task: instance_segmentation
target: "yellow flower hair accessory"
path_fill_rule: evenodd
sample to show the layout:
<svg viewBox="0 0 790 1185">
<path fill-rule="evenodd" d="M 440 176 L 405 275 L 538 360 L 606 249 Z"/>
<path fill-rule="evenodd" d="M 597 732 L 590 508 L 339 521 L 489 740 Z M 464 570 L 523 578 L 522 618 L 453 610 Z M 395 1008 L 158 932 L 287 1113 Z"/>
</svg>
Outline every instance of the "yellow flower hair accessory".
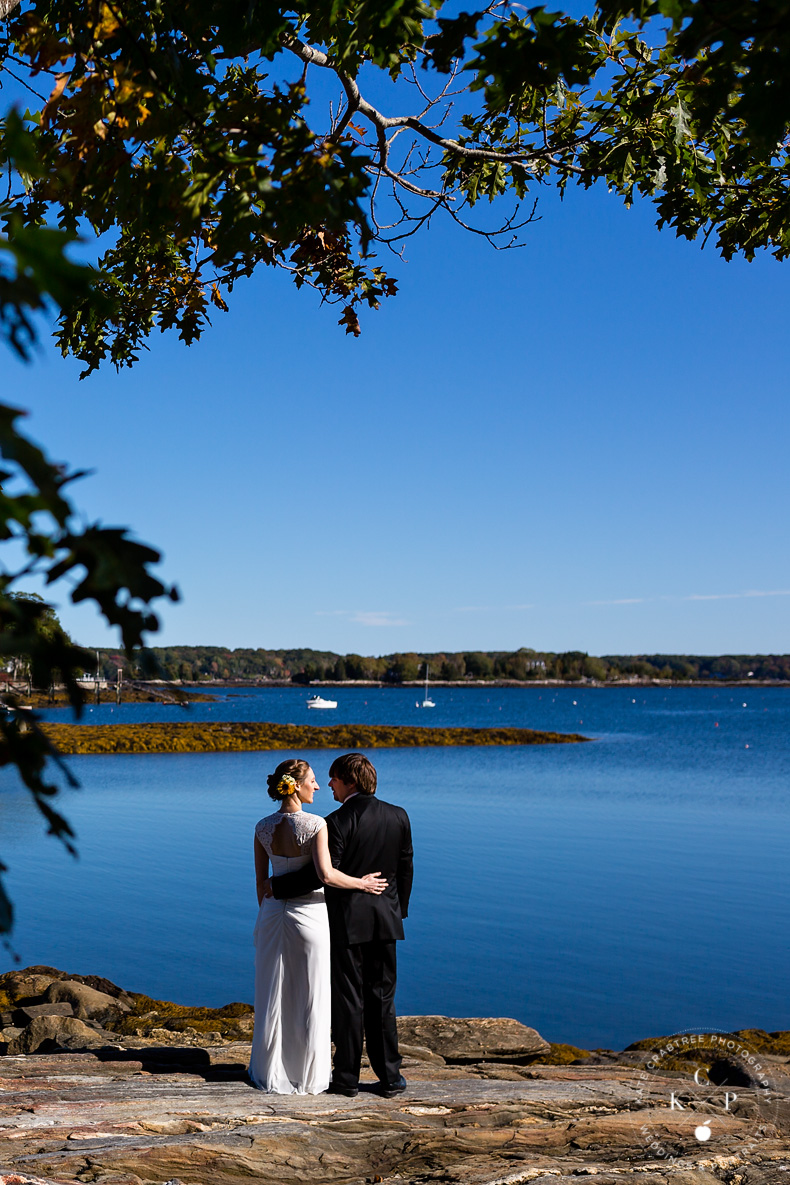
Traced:
<svg viewBox="0 0 790 1185">
<path fill-rule="evenodd" d="M 286 797 L 294 793 L 297 788 L 297 784 L 296 780 L 293 776 L 286 774 L 281 778 L 276 787 L 276 794 L 281 797 Z"/>
</svg>

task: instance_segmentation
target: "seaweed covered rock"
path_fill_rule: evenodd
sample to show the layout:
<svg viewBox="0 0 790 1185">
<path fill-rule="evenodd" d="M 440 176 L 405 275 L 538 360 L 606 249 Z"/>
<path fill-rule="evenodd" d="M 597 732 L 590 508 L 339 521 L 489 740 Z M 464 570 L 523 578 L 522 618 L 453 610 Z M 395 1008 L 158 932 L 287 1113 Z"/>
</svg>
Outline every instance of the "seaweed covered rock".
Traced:
<svg viewBox="0 0 790 1185">
<path fill-rule="evenodd" d="M 448 728 L 377 725 L 335 725 L 324 727 L 286 725 L 263 722 L 152 722 L 132 724 L 84 725 L 45 722 L 41 728 L 62 753 L 73 754 L 108 753 L 174 753 L 256 751 L 275 749 L 355 749 L 424 746 L 452 746 L 525 745 L 585 742 L 590 739 L 582 735 L 539 731 L 523 728 Z"/>
<path fill-rule="evenodd" d="M 130 997 L 124 990 L 105 977 L 91 975 L 85 976 L 63 971 L 57 968 L 45 965 L 32 965 L 32 966 L 0 975 L 0 1010 L 13 1006 L 42 1002 L 48 988 L 55 982 L 66 982 L 84 985 L 125 1005 L 131 1005 Z"/>
<path fill-rule="evenodd" d="M 5 1009 L 24 1003 L 37 1001 L 54 980 L 69 978 L 65 973 L 55 968 L 43 965 L 35 965 L 20 970 L 7 972 L 0 977 L 0 1009 Z"/>
<path fill-rule="evenodd" d="M 253 1005 L 235 1001 L 220 1008 L 185 1005 L 154 999 L 140 993 L 129 993 L 131 1008 L 120 1018 L 106 1022 L 108 1027 L 123 1038 L 163 1040 L 162 1032 L 181 1037 L 190 1044 L 212 1043 L 220 1039 L 228 1041 L 252 1041 L 253 1020 Z"/>
<path fill-rule="evenodd" d="M 140 993 L 128 993 L 104 977 L 70 974 L 51 967 L 36 966 L 0 975 L 0 1054 L 47 1052 L 60 1048 L 72 1050 L 110 1044 L 137 1047 L 153 1043 L 158 1045 L 211 1046 L 225 1042 L 251 1042 L 254 1020 L 252 1004 L 234 1002 L 217 1009 L 157 1000 Z M 61 1025 L 58 1021 L 76 1020 L 76 1025 Z"/>
</svg>

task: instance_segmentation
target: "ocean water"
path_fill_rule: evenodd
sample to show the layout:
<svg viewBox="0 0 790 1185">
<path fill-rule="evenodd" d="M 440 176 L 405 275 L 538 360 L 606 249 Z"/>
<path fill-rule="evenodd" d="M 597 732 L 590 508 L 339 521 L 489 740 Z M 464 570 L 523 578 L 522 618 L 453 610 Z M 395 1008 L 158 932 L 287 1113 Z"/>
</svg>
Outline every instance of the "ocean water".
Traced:
<svg viewBox="0 0 790 1185">
<path fill-rule="evenodd" d="M 437 689 L 435 711 L 418 711 L 414 689 L 337 689 L 337 712 L 307 712 L 305 689 L 261 690 L 190 710 L 193 718 L 333 722 L 517 725 L 581 732 L 596 739 L 587 745 L 373 750 L 381 797 L 406 806 L 413 822 L 416 875 L 406 941 L 400 946 L 398 1005 L 400 1012 L 517 1017 L 554 1041 L 609 1048 L 691 1027 L 790 1029 L 786 987 L 790 975 L 790 691 L 779 688 Z M 75 757 L 70 763 L 83 788 L 62 795 L 59 803 L 77 830 L 80 856 L 76 862 L 50 837 L 11 774 L 0 773 L 0 845 L 18 914 L 14 944 L 24 964 L 48 963 L 79 973 L 97 973 L 155 997 L 215 1005 L 252 998 L 252 931 L 256 909 L 252 855 L 253 823 L 271 809 L 264 780 L 282 753 Z M 153 704 L 94 709 L 86 719 L 188 719 L 186 711 Z M 325 784 L 331 751 L 308 753 L 322 787 L 314 807 L 323 814 L 336 807 Z"/>
</svg>

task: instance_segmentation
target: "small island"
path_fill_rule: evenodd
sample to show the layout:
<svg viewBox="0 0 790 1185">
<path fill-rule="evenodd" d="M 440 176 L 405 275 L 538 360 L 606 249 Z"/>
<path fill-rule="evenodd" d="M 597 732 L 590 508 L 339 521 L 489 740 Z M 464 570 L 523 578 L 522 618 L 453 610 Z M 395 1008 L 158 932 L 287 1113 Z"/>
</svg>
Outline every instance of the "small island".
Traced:
<svg viewBox="0 0 790 1185">
<path fill-rule="evenodd" d="M 131 724 L 80 725 L 47 722 L 41 726 L 46 735 L 61 753 L 73 755 L 121 753 L 131 754 L 262 751 L 286 749 L 358 749 L 445 746 L 477 746 L 532 745 L 585 742 L 591 739 L 576 733 L 559 733 L 520 728 L 444 728 L 349 724 L 321 727 L 259 722 L 162 722 Z"/>
</svg>

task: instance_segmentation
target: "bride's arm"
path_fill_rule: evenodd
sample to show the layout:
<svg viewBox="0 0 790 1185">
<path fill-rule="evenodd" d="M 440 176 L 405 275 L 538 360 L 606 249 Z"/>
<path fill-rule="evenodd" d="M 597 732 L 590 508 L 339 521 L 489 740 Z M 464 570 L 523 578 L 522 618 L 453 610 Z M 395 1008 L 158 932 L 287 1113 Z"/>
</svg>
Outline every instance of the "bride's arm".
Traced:
<svg viewBox="0 0 790 1185">
<path fill-rule="evenodd" d="M 256 879 L 256 888 L 259 907 L 264 897 L 268 895 L 267 891 L 269 887 L 269 862 L 268 855 L 256 836 L 254 840 L 255 871 Z"/>
<path fill-rule="evenodd" d="M 316 835 L 312 850 L 314 864 L 318 875 L 324 884 L 336 888 L 358 890 L 379 895 L 387 886 L 387 881 L 381 877 L 378 872 L 366 874 L 363 878 L 351 877 L 334 868 L 330 859 L 327 835 L 327 829 L 324 825 Z"/>
</svg>

